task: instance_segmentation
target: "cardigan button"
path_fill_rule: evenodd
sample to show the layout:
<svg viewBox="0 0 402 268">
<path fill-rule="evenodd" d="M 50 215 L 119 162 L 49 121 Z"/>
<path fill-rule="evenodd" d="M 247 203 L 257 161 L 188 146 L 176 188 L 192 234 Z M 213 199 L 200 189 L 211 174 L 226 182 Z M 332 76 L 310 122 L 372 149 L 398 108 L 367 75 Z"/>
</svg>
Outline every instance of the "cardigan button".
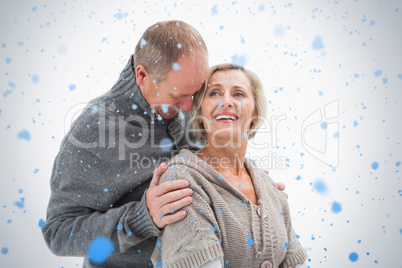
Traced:
<svg viewBox="0 0 402 268">
<path fill-rule="evenodd" d="M 272 263 L 270 261 L 266 260 L 265 261 L 261 263 L 260 268 L 272 268 Z"/>
<path fill-rule="evenodd" d="M 261 208 L 261 207 L 260 205 L 257 209 L 257 213 L 259 217 L 263 219 L 267 217 L 268 215 L 265 209 Z"/>
<path fill-rule="evenodd" d="M 259 207 L 261 206 L 257 207 L 257 213 L 260 218 L 261 218 L 261 207 Z"/>
</svg>

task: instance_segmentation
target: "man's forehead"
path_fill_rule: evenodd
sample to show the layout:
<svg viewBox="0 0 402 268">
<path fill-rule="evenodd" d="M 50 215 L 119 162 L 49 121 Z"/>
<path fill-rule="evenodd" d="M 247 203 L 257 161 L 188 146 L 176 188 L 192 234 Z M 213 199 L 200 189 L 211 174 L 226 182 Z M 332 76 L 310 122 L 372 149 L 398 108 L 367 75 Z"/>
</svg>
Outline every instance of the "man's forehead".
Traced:
<svg viewBox="0 0 402 268">
<path fill-rule="evenodd" d="M 202 61 L 198 61 L 197 62 L 196 57 L 181 55 L 183 56 L 179 58 L 175 64 L 176 69 L 175 67 L 171 71 L 173 75 L 177 74 L 178 75 L 184 75 L 192 80 L 196 80 L 200 78 L 203 79 L 207 78 L 209 68 L 207 62 Z"/>
<path fill-rule="evenodd" d="M 179 94 L 176 92 L 171 92 L 170 95 L 174 98 L 176 99 L 185 98 L 193 95 L 191 94 Z"/>
<path fill-rule="evenodd" d="M 175 98 L 189 97 L 190 96 L 194 95 L 200 88 L 200 86 L 199 85 L 195 85 L 193 84 L 192 86 L 186 87 L 177 88 L 176 90 L 169 90 L 169 94 Z"/>
<path fill-rule="evenodd" d="M 178 85 L 184 85 L 191 86 L 191 85 L 203 83 L 204 78 L 199 75 L 200 74 L 189 75 L 185 75 L 175 74 L 177 75 L 173 75 L 166 80 L 169 84 Z"/>
<path fill-rule="evenodd" d="M 196 74 L 190 75 L 183 75 L 177 74 L 170 76 L 166 82 L 166 83 L 170 89 L 176 89 L 182 91 L 184 90 L 187 91 L 189 95 L 195 86 L 198 90 L 198 87 L 199 89 L 204 81 L 204 79 L 197 72 Z"/>
</svg>

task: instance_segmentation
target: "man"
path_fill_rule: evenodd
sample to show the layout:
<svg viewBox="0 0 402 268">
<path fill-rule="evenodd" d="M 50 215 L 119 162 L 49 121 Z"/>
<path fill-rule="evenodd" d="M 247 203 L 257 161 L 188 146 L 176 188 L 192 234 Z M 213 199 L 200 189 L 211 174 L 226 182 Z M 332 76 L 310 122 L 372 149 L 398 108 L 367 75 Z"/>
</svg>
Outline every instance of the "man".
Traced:
<svg viewBox="0 0 402 268">
<path fill-rule="evenodd" d="M 186 23 L 179 21 L 167 21 L 154 24 L 147 29 L 136 46 L 134 55 L 123 70 L 119 79 L 110 91 L 92 101 L 74 123 L 62 142 L 60 150 L 55 160 L 51 180 L 51 195 L 48 207 L 46 224 L 42 230 L 45 239 L 52 252 L 61 256 L 84 256 L 84 267 L 151 267 L 150 257 L 161 229 L 166 225 L 185 218 L 185 211 L 176 211 L 192 202 L 191 197 L 192 191 L 188 187 L 188 182 L 181 180 L 157 184 L 166 167 L 162 162 L 167 162 L 183 148 L 191 148 L 183 130 L 190 119 L 188 113 L 177 115 L 178 111 L 175 107 L 188 111 L 192 109 L 192 96 L 201 86 L 208 73 L 208 53 L 204 40 L 196 29 Z M 99 261 L 88 253 L 88 248 L 97 237 L 105 237 L 114 244 L 112 254 Z"/>
</svg>

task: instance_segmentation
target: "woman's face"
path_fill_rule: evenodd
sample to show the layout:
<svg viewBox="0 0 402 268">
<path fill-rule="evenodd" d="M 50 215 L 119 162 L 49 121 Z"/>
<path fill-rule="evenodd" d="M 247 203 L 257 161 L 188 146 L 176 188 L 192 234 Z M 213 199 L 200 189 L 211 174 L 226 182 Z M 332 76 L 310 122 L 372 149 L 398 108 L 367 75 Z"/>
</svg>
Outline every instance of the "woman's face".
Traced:
<svg viewBox="0 0 402 268">
<path fill-rule="evenodd" d="M 224 70 L 217 71 L 212 75 L 201 106 L 200 120 L 207 131 L 208 139 L 212 138 L 219 139 L 235 139 L 232 141 L 243 140 L 248 138 L 247 134 L 251 124 L 257 121 L 256 117 L 257 113 L 255 107 L 254 95 L 251 88 L 251 83 L 247 76 L 242 71 L 236 70 Z"/>
</svg>

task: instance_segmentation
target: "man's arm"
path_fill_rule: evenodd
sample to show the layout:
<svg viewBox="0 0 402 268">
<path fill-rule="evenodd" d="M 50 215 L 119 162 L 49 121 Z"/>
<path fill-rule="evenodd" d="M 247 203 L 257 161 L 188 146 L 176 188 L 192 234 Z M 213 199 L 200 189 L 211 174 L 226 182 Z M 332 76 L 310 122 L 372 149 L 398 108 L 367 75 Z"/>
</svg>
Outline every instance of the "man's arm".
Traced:
<svg viewBox="0 0 402 268">
<path fill-rule="evenodd" d="M 86 256 L 87 248 L 91 241 L 100 236 L 106 237 L 112 240 L 114 244 L 114 253 L 118 254 L 139 243 L 151 237 L 157 236 L 159 232 L 148 212 L 146 204 L 145 193 L 140 201 L 133 201 L 118 207 L 113 207 L 121 194 L 113 181 L 116 178 L 108 178 L 100 160 L 90 152 L 84 149 L 77 150 L 67 142 L 56 158 L 53 168 L 51 182 L 51 195 L 47 212 L 47 220 L 42 232 L 46 242 L 53 253 L 63 256 Z"/>
<path fill-rule="evenodd" d="M 157 215 L 172 206 L 182 207 L 191 203 L 189 188 L 184 189 L 186 180 L 177 180 L 174 184 L 168 183 L 158 184 L 160 176 L 166 169 L 166 164 L 163 164 L 154 171 L 151 185 L 139 201 L 133 201 L 115 208 L 115 204 L 121 196 L 113 178 L 107 177 L 105 168 L 97 157 L 85 149 L 77 149 L 66 141 L 54 162 L 51 180 L 51 196 L 48 207 L 46 223 L 42 230 L 46 243 L 54 254 L 64 256 L 85 256 L 90 242 L 99 236 L 106 237 L 112 240 L 114 244 L 114 254 L 119 254 L 147 239 L 158 236 L 161 231 L 157 228 L 162 228 L 167 224 L 183 219 L 186 213 L 168 216 L 161 219 Z M 185 198 L 190 198 L 189 202 L 185 202 Z"/>
</svg>

